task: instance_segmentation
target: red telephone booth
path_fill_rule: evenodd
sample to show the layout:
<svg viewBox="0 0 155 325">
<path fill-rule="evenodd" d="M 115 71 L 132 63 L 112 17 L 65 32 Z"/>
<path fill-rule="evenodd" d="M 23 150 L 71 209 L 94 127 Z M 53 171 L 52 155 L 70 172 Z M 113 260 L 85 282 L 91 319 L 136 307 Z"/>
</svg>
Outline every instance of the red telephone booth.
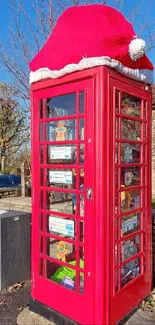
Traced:
<svg viewBox="0 0 155 325">
<path fill-rule="evenodd" d="M 151 291 L 151 87 L 146 83 L 137 81 L 134 74 L 129 77 L 106 66 L 101 66 L 74 72 L 59 78 L 41 80 L 31 84 L 32 122 L 32 170 L 33 192 L 32 221 L 32 298 L 31 309 L 52 318 L 49 314 L 63 315 L 77 323 L 84 324 L 115 324 L 141 302 Z"/>
</svg>

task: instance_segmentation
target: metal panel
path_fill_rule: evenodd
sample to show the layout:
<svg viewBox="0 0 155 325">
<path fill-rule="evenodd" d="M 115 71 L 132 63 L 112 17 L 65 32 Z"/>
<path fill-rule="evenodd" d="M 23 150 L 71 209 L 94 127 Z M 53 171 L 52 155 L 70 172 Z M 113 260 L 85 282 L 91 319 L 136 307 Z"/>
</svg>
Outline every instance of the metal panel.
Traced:
<svg viewBox="0 0 155 325">
<path fill-rule="evenodd" d="M 0 239 L 1 243 L 0 252 L 0 261 L 1 259 L 0 268 L 0 290 L 5 288 L 16 283 L 30 278 L 30 215 L 31 214 L 17 211 L 8 211 L 0 216 Z"/>
</svg>

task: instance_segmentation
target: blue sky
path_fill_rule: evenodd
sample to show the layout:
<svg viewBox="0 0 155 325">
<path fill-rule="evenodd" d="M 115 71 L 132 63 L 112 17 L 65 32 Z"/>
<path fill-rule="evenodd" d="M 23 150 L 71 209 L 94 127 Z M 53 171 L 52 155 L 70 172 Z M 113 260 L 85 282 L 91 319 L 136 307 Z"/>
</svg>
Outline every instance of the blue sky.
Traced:
<svg viewBox="0 0 155 325">
<path fill-rule="evenodd" d="M 149 0 L 151 1 L 145 0 L 124 0 L 123 14 L 128 18 L 130 12 L 134 13 L 134 15 L 136 14 L 136 10 L 140 5 L 141 7 L 140 14 L 135 17 L 134 20 L 134 29 L 136 30 L 137 34 L 139 33 L 139 29 L 138 24 L 141 23 L 144 25 L 146 21 L 149 21 L 150 31 L 150 35 L 152 35 L 155 30 L 154 14 L 155 12 L 155 0 Z M 0 26 L 0 42 L 6 42 L 9 37 L 9 29 L 11 18 L 11 14 L 10 16 L 8 1 L 6 0 L 1 0 L 1 5 Z M 0 67 L 0 81 L 8 81 L 9 77 L 6 70 L 2 67 Z M 22 0 L 23 4 L 24 2 L 25 7 L 31 16 L 31 4 L 32 0 Z M 148 54 L 149 57 L 155 67 L 155 48 L 153 48 Z M 109 0 L 108 4 L 112 6 L 115 6 L 116 0 Z M 68 6 L 71 4 L 71 0 L 66 0 L 66 2 Z M 144 33 L 143 38 L 147 41 L 146 33 Z M 95 4 L 98 1 L 94 1 Z M 120 4 L 121 2 L 123 0 L 120 0 Z M 155 40 L 154 43 L 155 45 Z M 155 77 L 155 72 L 154 75 Z"/>
</svg>

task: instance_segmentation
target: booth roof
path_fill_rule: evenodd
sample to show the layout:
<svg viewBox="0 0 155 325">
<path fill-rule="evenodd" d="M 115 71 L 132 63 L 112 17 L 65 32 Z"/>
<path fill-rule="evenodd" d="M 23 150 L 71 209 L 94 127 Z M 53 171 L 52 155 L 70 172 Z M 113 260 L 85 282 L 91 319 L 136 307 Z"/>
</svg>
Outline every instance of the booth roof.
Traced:
<svg viewBox="0 0 155 325">
<path fill-rule="evenodd" d="M 145 42 L 137 37 L 131 25 L 120 12 L 111 7 L 103 5 L 89 5 L 87 6 L 77 6 L 68 8 L 60 17 L 51 35 L 43 47 L 30 63 L 30 83 L 32 83 L 42 79 L 51 78 L 58 78 L 72 72 L 82 70 L 96 66 L 105 65 L 115 69 L 128 76 L 134 79 L 140 80 L 144 82 L 152 83 L 152 74 L 153 66 L 145 54 Z"/>
</svg>

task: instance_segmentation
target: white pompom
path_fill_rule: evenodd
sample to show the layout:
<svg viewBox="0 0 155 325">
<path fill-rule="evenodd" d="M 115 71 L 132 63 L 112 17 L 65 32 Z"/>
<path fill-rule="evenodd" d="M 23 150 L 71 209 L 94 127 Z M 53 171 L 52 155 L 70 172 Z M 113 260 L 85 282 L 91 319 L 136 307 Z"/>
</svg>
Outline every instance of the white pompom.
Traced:
<svg viewBox="0 0 155 325">
<path fill-rule="evenodd" d="M 129 55 L 132 61 L 136 61 L 142 57 L 145 53 L 146 44 L 144 40 L 138 38 L 134 38 L 136 39 L 133 39 L 129 45 Z"/>
</svg>

